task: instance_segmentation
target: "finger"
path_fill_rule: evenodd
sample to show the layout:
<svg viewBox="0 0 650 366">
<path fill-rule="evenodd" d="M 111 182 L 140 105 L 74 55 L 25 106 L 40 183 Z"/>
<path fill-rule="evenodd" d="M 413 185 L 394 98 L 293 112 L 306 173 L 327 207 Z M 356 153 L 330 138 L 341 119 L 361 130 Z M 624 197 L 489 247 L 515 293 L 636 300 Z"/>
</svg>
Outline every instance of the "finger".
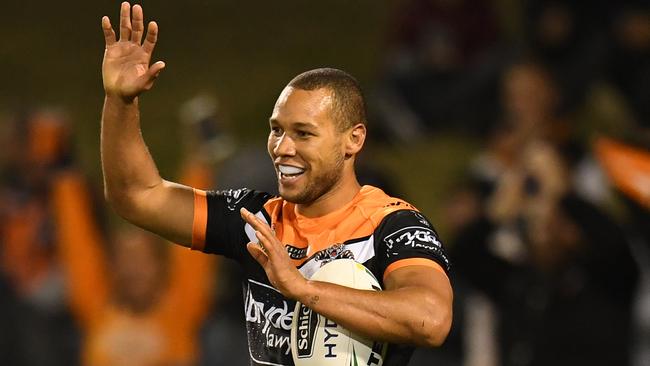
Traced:
<svg viewBox="0 0 650 366">
<path fill-rule="evenodd" d="M 280 255 L 284 250 L 284 248 L 276 237 L 274 231 L 270 228 L 268 224 L 258 217 L 253 214 L 245 208 L 241 208 L 240 213 L 243 219 L 252 226 L 255 231 L 255 234 L 259 240 L 260 244 L 263 248 L 268 256 L 273 257 L 276 255 Z"/>
<path fill-rule="evenodd" d="M 265 268 L 268 262 L 268 258 L 266 254 L 258 244 L 252 242 L 247 244 L 247 249 L 250 255 L 264 268 Z"/>
<path fill-rule="evenodd" d="M 144 31 L 144 23 L 143 10 L 140 5 L 137 4 L 132 7 L 132 30 L 131 41 L 140 45 L 142 40 L 142 38 Z"/>
<path fill-rule="evenodd" d="M 164 69 L 166 65 L 163 61 L 158 61 L 149 67 L 147 71 L 141 78 L 142 88 L 145 90 L 150 90 L 153 84 L 160 74 L 163 69 Z"/>
<path fill-rule="evenodd" d="M 156 22 L 152 21 L 153 22 L 149 22 L 145 41 L 143 45 L 143 49 L 149 54 L 153 53 L 154 48 L 156 44 L 158 36 L 158 27 Z"/>
<path fill-rule="evenodd" d="M 257 219 L 258 218 L 245 208 L 242 207 L 240 210 L 240 214 L 242 218 L 243 219 L 255 229 L 257 230 L 259 226 Z"/>
<path fill-rule="evenodd" d="M 267 224 L 259 218 L 246 209 L 241 207 L 240 212 L 243 219 L 248 223 L 256 230 L 262 232 L 266 234 L 275 235 L 271 229 L 268 224 Z"/>
<path fill-rule="evenodd" d="M 103 16 L 105 17 L 102 17 L 102 27 L 105 39 L 106 45 L 106 46 L 110 46 L 116 42 L 116 36 L 114 31 L 111 25 L 110 20 L 107 16 Z"/>
<path fill-rule="evenodd" d="M 124 2 L 121 4 L 120 19 L 120 41 L 129 41 L 131 37 L 131 28 L 130 9 L 130 5 L 128 2 Z"/>
<path fill-rule="evenodd" d="M 162 70 L 166 67 L 166 64 L 162 61 L 157 61 L 148 68 L 150 69 L 146 72 L 150 75 L 151 78 L 157 78 Z"/>
<path fill-rule="evenodd" d="M 277 252 L 277 244 L 276 246 L 277 240 L 273 237 L 269 237 L 269 235 L 256 230 L 255 234 L 259 241 L 259 244 L 263 251 L 266 253 L 267 257 L 272 258 L 276 256 Z"/>
</svg>

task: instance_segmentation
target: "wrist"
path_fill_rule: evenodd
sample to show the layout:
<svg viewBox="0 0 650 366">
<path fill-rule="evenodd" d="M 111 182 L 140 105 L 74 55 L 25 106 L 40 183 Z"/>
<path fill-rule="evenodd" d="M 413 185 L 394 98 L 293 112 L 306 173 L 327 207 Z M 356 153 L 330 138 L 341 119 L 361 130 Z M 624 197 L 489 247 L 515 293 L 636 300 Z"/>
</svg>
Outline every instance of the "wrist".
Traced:
<svg viewBox="0 0 650 366">
<path fill-rule="evenodd" d="M 297 287 L 296 285 L 295 299 L 305 305 L 311 308 L 317 304 L 320 299 L 317 289 L 314 282 L 306 279 L 303 279 Z"/>
<path fill-rule="evenodd" d="M 130 97 L 126 97 L 122 95 L 117 94 L 106 91 L 105 94 L 105 98 L 106 102 L 107 102 L 124 105 L 125 106 L 133 105 L 137 104 L 138 100 L 137 96 Z"/>
</svg>

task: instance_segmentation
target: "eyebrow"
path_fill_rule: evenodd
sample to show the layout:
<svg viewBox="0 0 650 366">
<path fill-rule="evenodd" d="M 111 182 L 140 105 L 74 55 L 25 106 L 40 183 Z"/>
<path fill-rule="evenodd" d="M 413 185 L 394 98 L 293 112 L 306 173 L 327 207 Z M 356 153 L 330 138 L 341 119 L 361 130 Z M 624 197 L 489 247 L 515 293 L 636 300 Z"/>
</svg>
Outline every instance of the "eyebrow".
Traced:
<svg viewBox="0 0 650 366">
<path fill-rule="evenodd" d="M 308 128 L 313 129 L 318 128 L 316 127 L 318 126 L 313 123 L 305 122 L 295 122 L 291 123 L 291 126 L 297 128 Z M 281 124 L 280 121 L 276 120 L 277 119 L 270 118 L 269 121 L 270 124 Z"/>
</svg>

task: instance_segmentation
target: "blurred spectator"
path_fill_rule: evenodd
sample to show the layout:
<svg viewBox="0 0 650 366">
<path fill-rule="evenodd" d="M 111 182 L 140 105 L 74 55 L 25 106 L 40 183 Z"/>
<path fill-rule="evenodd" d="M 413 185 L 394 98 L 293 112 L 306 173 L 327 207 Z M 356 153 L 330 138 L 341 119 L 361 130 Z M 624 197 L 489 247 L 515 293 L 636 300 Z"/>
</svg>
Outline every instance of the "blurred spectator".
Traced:
<svg viewBox="0 0 650 366">
<path fill-rule="evenodd" d="M 486 112 L 493 112 L 494 101 L 493 92 L 501 65 L 506 56 L 498 42 L 499 30 L 491 1 L 443 0 L 410 0 L 405 3 L 398 13 L 388 54 L 388 61 L 384 84 L 371 99 L 371 106 L 390 140 L 412 140 L 420 138 L 430 129 L 451 128 L 479 134 L 489 122 Z"/>
<path fill-rule="evenodd" d="M 0 352 L 0 363 L 15 365 L 67 365 L 76 364 L 76 334 L 72 320 L 66 308 L 64 280 L 56 256 L 57 239 L 54 218 L 56 208 L 52 206 L 52 186 L 58 183 L 58 171 L 73 170 L 68 124 L 62 114 L 51 110 L 41 110 L 26 114 L 7 125 L 8 138 L 3 147 L 5 152 L 2 167 L 0 194 L 0 284 L 0 304 L 3 330 L 8 336 L 4 342 L 7 352 Z"/>
<path fill-rule="evenodd" d="M 524 60 L 511 64 L 503 74 L 501 90 L 502 118 L 491 134 L 484 152 L 477 157 L 471 167 L 471 173 L 482 196 L 490 194 L 501 175 L 515 164 L 521 153 L 532 141 L 542 140 L 552 145 L 560 153 L 570 172 L 567 176 L 575 193 L 592 202 L 602 206 L 609 198 L 608 190 L 600 169 L 589 152 L 583 145 L 577 133 L 577 129 L 567 113 L 560 109 L 563 97 L 552 74 L 542 65 L 532 60 Z"/>
<path fill-rule="evenodd" d="M 557 80 L 563 94 L 562 103 L 557 107 L 565 113 L 573 110 L 582 103 L 594 79 L 601 76 L 606 66 L 609 44 L 609 26 L 612 13 L 618 8 L 620 2 L 575 0 L 532 0 L 525 2 L 524 19 L 527 51 L 546 65 Z"/>
<path fill-rule="evenodd" d="M 452 250 L 456 257 L 456 273 L 475 290 L 468 293 L 468 301 L 476 298 L 473 292 L 487 297 L 497 316 L 497 349 L 481 350 L 494 356 L 486 362 L 508 365 L 565 364 L 589 362 L 591 356 L 580 353 L 611 340 L 579 335 L 579 332 L 594 333 L 586 325 L 611 311 L 610 319 L 618 325 L 612 333 L 620 332 L 609 359 L 598 356 L 592 359 L 611 364 L 629 364 L 629 349 L 632 300 L 636 278 L 636 264 L 630 255 L 625 233 L 610 219 L 585 200 L 600 204 L 607 199 L 608 191 L 599 169 L 593 162 L 588 150 L 581 145 L 567 113 L 561 106 L 563 97 L 551 73 L 535 61 L 522 61 L 514 64 L 507 69 L 502 80 L 502 119 L 489 140 L 486 149 L 473 163 L 470 181 L 461 187 L 448 203 L 448 216 L 453 216 L 449 223 L 458 238 Z M 576 321 L 575 327 L 566 322 L 566 327 L 576 330 L 571 336 L 582 340 L 578 343 L 570 338 L 555 337 L 557 344 L 550 343 L 554 332 L 560 332 L 561 321 Z M 606 276 L 598 268 L 599 264 L 617 273 L 611 276 L 619 281 L 605 281 Z M 477 319 L 477 307 L 467 302 L 468 320 Z M 491 330 L 478 327 L 468 331 L 492 337 Z M 588 301 L 595 301 L 587 310 L 581 309 Z M 467 357 L 472 358 L 476 351 L 468 349 Z"/>
<path fill-rule="evenodd" d="M 498 353 L 502 365 L 569 365 L 581 364 L 600 365 L 626 365 L 630 363 L 631 309 L 637 274 L 636 264 L 629 251 L 624 232 L 610 219 L 593 206 L 574 194 L 567 178 L 567 166 L 551 144 L 532 140 L 522 151 L 511 167 L 498 177 L 494 191 L 488 197 L 484 213 L 460 231 L 453 249 L 457 271 L 478 291 L 484 293 L 495 305 L 498 317 Z"/>
<path fill-rule="evenodd" d="M 611 139 L 600 137 L 595 144 L 595 150 L 599 161 L 606 172 L 610 182 L 621 195 L 627 218 L 627 229 L 632 241 L 635 256 L 643 273 L 636 304 L 635 339 L 633 345 L 636 357 L 634 365 L 642 366 L 647 364 L 650 359 L 650 151 Z"/>
<path fill-rule="evenodd" d="M 213 259 L 182 247 L 165 245 L 159 238 L 135 228 L 122 229 L 105 248 L 92 211 L 87 192 L 79 176 L 71 173 L 62 175 L 53 188 L 53 196 L 59 240 L 59 252 L 68 279 L 70 304 L 83 332 L 82 364 L 95 366 L 104 365 L 195 365 L 198 359 L 199 331 L 208 310 L 212 276 Z M 186 171 L 186 177 L 205 177 L 202 171 Z M 206 186 L 206 181 L 189 181 L 184 181 L 199 186 Z"/>
<path fill-rule="evenodd" d="M 646 1 L 623 1 L 619 6 L 619 10 L 610 16 L 613 20 L 613 48 L 610 52 L 608 76 L 610 81 L 626 98 L 630 107 L 635 115 L 638 126 L 645 128 L 646 142 L 650 140 L 650 4 Z M 640 131 L 631 131 L 631 135 Z"/>
</svg>

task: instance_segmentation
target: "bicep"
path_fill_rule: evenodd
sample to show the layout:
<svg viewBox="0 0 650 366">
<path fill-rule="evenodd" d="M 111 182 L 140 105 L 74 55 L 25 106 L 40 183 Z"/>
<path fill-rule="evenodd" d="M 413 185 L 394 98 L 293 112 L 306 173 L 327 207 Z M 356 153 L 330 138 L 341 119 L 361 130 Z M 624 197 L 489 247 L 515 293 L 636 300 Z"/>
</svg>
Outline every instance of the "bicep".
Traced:
<svg viewBox="0 0 650 366">
<path fill-rule="evenodd" d="M 395 270 L 387 275 L 384 282 L 387 293 L 392 292 L 400 297 L 405 304 L 399 308 L 410 313 L 406 323 L 411 331 L 412 337 L 419 339 L 417 343 L 435 347 L 443 343 L 450 331 L 453 315 L 453 292 L 447 275 L 441 270 L 431 266 L 419 265 L 410 265 Z"/>
<path fill-rule="evenodd" d="M 453 291 L 448 277 L 440 266 L 411 265 L 396 269 L 385 276 L 384 285 L 386 290 L 395 290 L 407 288 L 417 288 L 429 293 L 435 294 L 443 304 L 447 304 L 450 306 L 453 299 Z M 434 261 L 430 263 L 437 265 Z"/>
</svg>

